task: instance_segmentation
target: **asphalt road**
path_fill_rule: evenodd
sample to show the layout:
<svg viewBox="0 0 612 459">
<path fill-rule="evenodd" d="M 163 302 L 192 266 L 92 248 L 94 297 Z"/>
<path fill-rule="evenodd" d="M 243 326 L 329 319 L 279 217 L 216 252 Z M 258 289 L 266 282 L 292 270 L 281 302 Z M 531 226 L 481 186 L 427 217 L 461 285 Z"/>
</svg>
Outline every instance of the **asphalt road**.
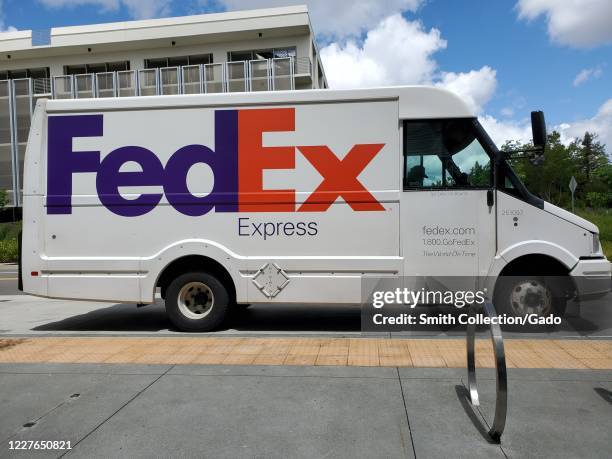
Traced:
<svg viewBox="0 0 612 459">
<path fill-rule="evenodd" d="M 17 288 L 17 284 L 18 266 L 14 264 L 0 264 L 0 296 L 5 295 L 16 295 L 23 294 Z"/>
<path fill-rule="evenodd" d="M 162 301 L 140 308 L 132 304 L 118 304 L 84 301 L 53 300 L 23 295 L 17 289 L 17 265 L 0 265 L 0 334 L 21 335 L 38 334 L 84 334 L 88 335 L 163 334 L 173 335 L 178 333 L 167 319 Z M 304 305 L 260 304 L 234 313 L 215 334 L 230 335 L 298 335 L 348 336 L 361 335 L 361 311 L 359 305 Z M 604 298 L 584 304 L 579 310 L 573 309 L 571 317 L 566 317 L 561 325 L 526 331 L 506 330 L 505 337 L 553 338 L 574 337 L 612 337 L 612 294 Z M 414 326 L 410 331 L 384 334 L 384 336 L 447 337 L 465 336 L 465 328 L 459 325 L 434 327 Z M 428 314 L 452 311 L 447 309 L 428 308 Z"/>
</svg>

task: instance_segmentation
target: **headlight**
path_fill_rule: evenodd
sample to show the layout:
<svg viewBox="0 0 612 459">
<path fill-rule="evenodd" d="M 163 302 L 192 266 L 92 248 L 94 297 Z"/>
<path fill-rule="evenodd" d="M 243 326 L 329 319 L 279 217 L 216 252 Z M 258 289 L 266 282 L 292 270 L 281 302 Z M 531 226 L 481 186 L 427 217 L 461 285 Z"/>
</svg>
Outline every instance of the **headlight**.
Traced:
<svg viewBox="0 0 612 459">
<path fill-rule="evenodd" d="M 597 253 L 600 251 L 600 247 L 599 236 L 597 233 L 593 233 L 593 244 L 592 253 Z"/>
</svg>

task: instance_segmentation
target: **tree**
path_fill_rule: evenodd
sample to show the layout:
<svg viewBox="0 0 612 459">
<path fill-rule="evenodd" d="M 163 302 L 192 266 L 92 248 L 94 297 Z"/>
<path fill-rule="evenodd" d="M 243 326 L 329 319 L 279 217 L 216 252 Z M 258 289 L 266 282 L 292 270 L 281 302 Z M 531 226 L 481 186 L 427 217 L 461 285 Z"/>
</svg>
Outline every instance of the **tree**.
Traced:
<svg viewBox="0 0 612 459">
<path fill-rule="evenodd" d="M 590 183 L 593 172 L 608 164 L 608 158 L 605 151 L 605 147 L 597 139 L 597 135 L 587 131 L 580 142 L 575 142 L 580 144 L 580 147 L 576 149 L 575 156 L 579 174 L 577 178 L 584 185 Z"/>
<path fill-rule="evenodd" d="M 548 201 L 558 205 L 562 205 L 568 202 L 567 187 L 573 173 L 572 149 L 562 144 L 560 135 L 557 131 L 553 131 L 548 137 L 547 146 L 545 151 L 544 162 L 541 168 L 535 166 L 533 180 L 537 182 L 542 197 Z"/>
<path fill-rule="evenodd" d="M 490 163 L 484 166 L 480 165 L 477 160 L 474 165 L 471 169 L 469 173 L 469 183 L 474 186 L 485 186 L 490 185 Z"/>
<path fill-rule="evenodd" d="M 530 191 L 548 201 L 555 204 L 568 207 L 570 200 L 570 193 L 568 185 L 572 176 L 576 177 L 579 185 L 575 195 L 579 205 L 587 205 L 598 207 L 605 202 L 608 207 L 612 204 L 612 166 L 605 152 L 605 146 L 598 141 L 596 135 L 586 132 L 582 139 L 577 139 L 568 145 L 564 145 L 558 132 L 554 131 L 548 135 L 543 165 L 534 165 L 528 158 L 521 156 L 511 158 L 510 162 L 514 170 Z M 503 150 L 521 150 L 532 146 L 530 144 L 522 144 L 516 141 L 511 141 L 504 145 Z"/>
</svg>

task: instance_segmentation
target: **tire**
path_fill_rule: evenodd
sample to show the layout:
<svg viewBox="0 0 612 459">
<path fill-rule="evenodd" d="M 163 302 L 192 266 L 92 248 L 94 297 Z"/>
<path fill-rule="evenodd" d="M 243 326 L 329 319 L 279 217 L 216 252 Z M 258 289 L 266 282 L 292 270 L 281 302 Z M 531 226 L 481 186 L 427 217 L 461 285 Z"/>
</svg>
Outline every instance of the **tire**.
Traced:
<svg viewBox="0 0 612 459">
<path fill-rule="evenodd" d="M 499 278 L 495 291 L 494 304 L 498 310 L 509 315 L 520 317 L 530 314 L 535 314 L 541 317 L 547 317 L 554 313 L 558 315 L 563 316 L 565 308 L 565 299 L 555 292 L 556 289 L 544 278 L 540 276 L 503 276 Z"/>
<path fill-rule="evenodd" d="M 180 275 L 171 282 L 166 292 L 165 306 L 169 318 L 173 325 L 182 331 L 193 332 L 203 332 L 212 330 L 219 326 L 226 317 L 229 307 L 229 294 L 224 285 L 214 276 L 205 272 L 191 272 Z"/>
<path fill-rule="evenodd" d="M 229 316 L 232 318 L 238 317 L 242 317 L 244 315 L 248 314 L 248 310 L 251 306 L 251 304 L 245 303 L 240 303 L 232 302 L 229 309 Z"/>
</svg>

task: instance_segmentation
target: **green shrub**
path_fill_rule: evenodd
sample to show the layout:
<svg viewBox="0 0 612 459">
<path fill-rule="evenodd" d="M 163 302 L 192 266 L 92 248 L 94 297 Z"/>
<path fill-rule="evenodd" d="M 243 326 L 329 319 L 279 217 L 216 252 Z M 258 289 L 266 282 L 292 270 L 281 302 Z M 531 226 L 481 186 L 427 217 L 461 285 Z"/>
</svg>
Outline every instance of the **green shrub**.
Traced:
<svg viewBox="0 0 612 459">
<path fill-rule="evenodd" d="M 612 260 L 612 242 L 610 241 L 602 241 L 601 244 L 605 255 L 608 260 Z"/>
<path fill-rule="evenodd" d="M 588 192 L 586 195 L 586 201 L 588 202 L 589 206 L 596 209 L 600 208 L 604 208 L 608 206 L 608 204 L 612 202 L 612 193 L 596 192 Z"/>
<path fill-rule="evenodd" d="M 612 210 L 608 209 L 590 210 L 580 209 L 576 209 L 577 214 L 598 226 L 600 233 L 600 241 L 612 241 Z"/>
<path fill-rule="evenodd" d="M 16 262 L 18 259 L 18 243 L 17 239 L 7 239 L 5 240 L 0 240 L 0 262 L 4 263 L 9 262 Z"/>
<path fill-rule="evenodd" d="M 612 260 L 612 209 L 607 209 L 596 209 L 592 210 L 580 209 L 575 210 L 577 214 L 598 226 L 600 233 L 600 241 L 607 258 Z"/>
<path fill-rule="evenodd" d="M 0 240 L 17 239 L 19 233 L 21 229 L 21 222 L 9 222 L 7 223 L 0 223 Z"/>
</svg>

